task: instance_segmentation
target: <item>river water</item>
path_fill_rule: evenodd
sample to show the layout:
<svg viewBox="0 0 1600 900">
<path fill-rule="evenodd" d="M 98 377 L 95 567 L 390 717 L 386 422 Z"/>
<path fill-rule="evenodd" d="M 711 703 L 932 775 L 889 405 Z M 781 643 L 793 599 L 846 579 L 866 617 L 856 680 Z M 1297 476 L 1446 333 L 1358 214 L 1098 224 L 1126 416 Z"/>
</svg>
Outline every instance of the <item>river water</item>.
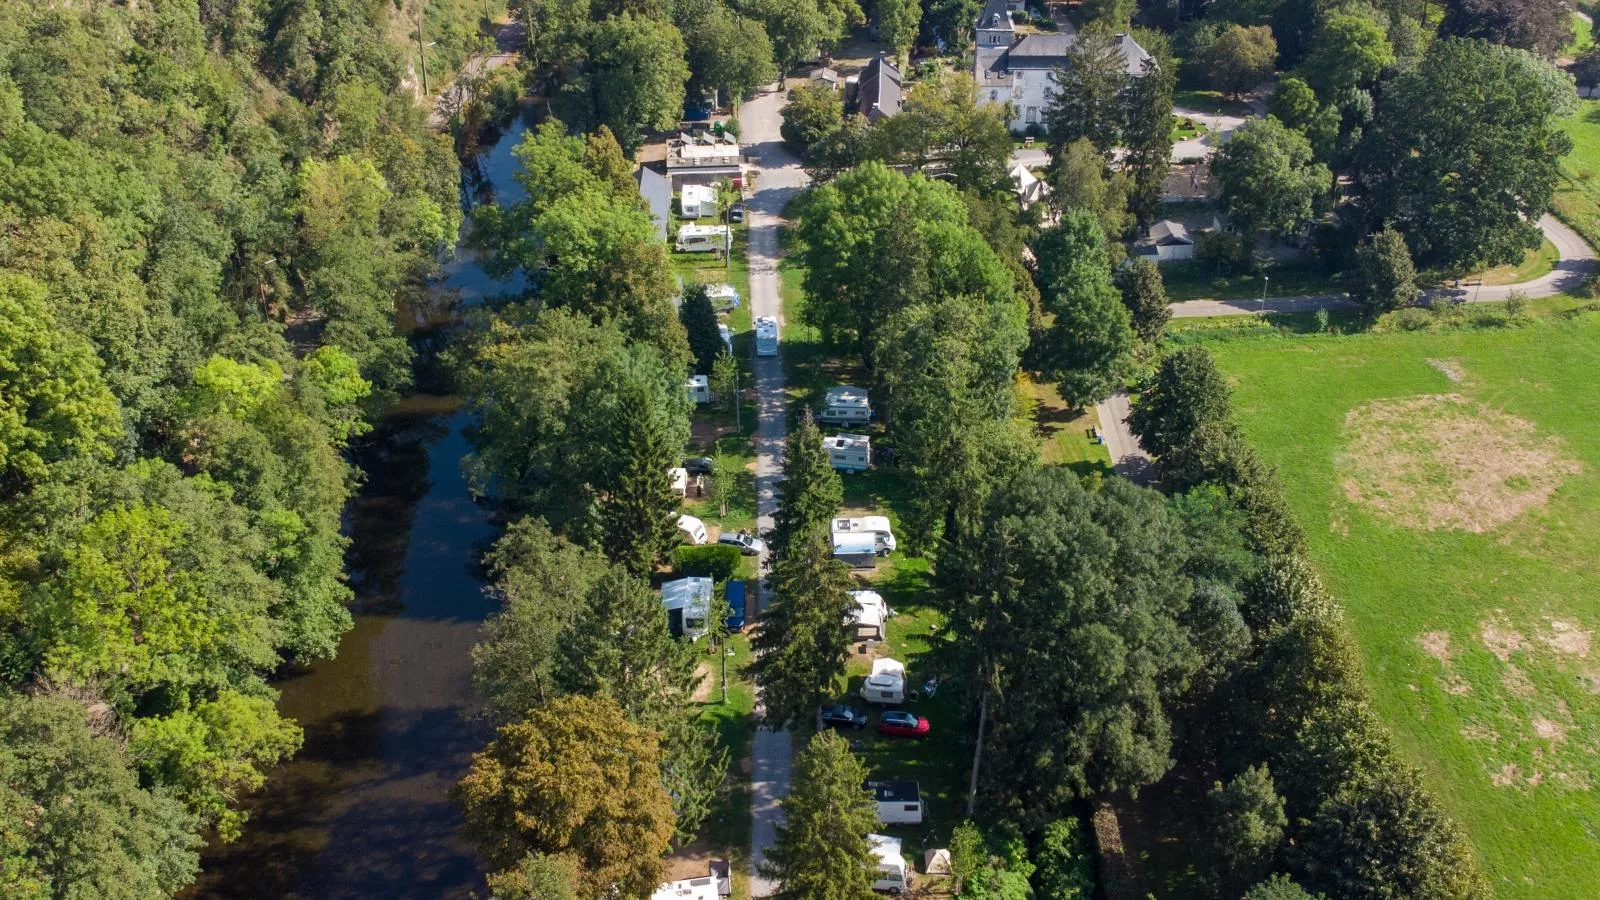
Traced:
<svg viewBox="0 0 1600 900">
<path fill-rule="evenodd" d="M 348 564 L 359 611 L 335 658 L 294 673 L 280 683 L 281 711 L 305 728 L 305 746 L 294 759 L 272 771 L 266 788 L 250 802 L 251 818 L 236 844 L 208 848 L 192 898 L 458 898 L 481 885 L 481 868 L 470 844 L 459 835 L 460 815 L 449 793 L 488 733 L 470 718 L 470 649 L 491 606 L 475 565 L 481 551 L 498 533 L 486 509 L 473 502 L 459 464 L 469 449 L 455 399 L 418 393 L 402 401 L 355 453 L 366 481 L 347 511 Z M 484 190 L 504 202 L 520 196 L 511 151 L 526 130 L 520 121 L 479 157 Z M 468 305 L 519 286 L 492 280 L 463 249 L 442 273 L 445 293 Z M 449 317 L 450 303 L 414 319 Z"/>
</svg>

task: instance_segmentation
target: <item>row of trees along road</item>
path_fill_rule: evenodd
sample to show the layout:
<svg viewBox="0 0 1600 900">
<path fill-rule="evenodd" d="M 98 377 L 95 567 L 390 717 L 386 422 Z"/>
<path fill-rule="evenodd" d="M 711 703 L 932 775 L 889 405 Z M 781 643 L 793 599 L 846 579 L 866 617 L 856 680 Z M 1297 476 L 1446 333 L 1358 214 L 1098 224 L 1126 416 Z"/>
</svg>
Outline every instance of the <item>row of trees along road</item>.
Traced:
<svg viewBox="0 0 1600 900">
<path fill-rule="evenodd" d="M 670 636 L 666 612 L 649 580 L 676 541 L 676 499 L 668 478 L 689 438 L 689 410 L 682 380 L 706 352 L 704 326 L 690 339 L 672 303 L 675 287 L 668 257 L 633 183 L 631 166 L 609 128 L 575 136 L 552 119 L 528 134 L 516 151 L 525 199 L 476 210 L 473 233 L 492 273 L 524 273 L 537 288 L 529 298 L 475 314 L 449 353 L 473 420 L 467 471 L 479 491 L 492 491 L 515 520 L 487 558 L 501 609 L 487 624 L 474 654 L 475 684 L 498 731 L 459 785 L 468 825 L 494 870 L 496 896 L 646 896 L 660 883 L 665 851 L 696 836 L 726 775 L 727 758 L 691 700 L 698 682 L 694 647 Z M 688 307 L 709 306 L 702 294 L 690 294 Z"/>
<path fill-rule="evenodd" d="M 457 233 L 459 170 L 448 138 L 430 132 L 405 83 L 411 48 L 388 40 L 406 27 L 390 4 L 262 0 L 236 3 L 80 4 L 6 3 L 0 17 L 0 356 L 0 797 L 0 895 L 16 897 L 170 896 L 194 880 L 201 838 L 232 841 L 246 824 L 241 805 L 275 763 L 300 747 L 300 728 L 277 713 L 269 672 L 331 656 L 350 621 L 339 516 L 355 482 L 344 450 L 410 381 L 411 349 L 396 329 L 394 310 L 418 294 Z M 480 7 L 466 15 L 437 11 L 445 57 L 463 48 L 453 35 L 473 32 Z"/>
</svg>

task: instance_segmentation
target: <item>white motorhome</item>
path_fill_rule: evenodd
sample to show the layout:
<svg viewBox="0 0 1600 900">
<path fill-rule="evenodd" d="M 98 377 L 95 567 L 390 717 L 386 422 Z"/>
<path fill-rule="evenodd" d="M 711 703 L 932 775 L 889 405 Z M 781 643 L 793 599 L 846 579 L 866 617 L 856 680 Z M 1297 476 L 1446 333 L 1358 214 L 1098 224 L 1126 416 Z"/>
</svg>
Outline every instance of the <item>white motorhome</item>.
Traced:
<svg viewBox="0 0 1600 900">
<path fill-rule="evenodd" d="M 708 534 L 703 523 L 699 518 L 681 513 L 677 519 L 676 526 L 681 540 L 685 543 L 697 545 L 705 544 L 709 542 Z"/>
<path fill-rule="evenodd" d="M 882 595 L 874 591 L 858 590 L 847 592 L 854 604 L 846 618 L 846 627 L 850 629 L 855 639 L 883 639 L 885 622 L 888 616 L 888 609 Z"/>
<path fill-rule="evenodd" d="M 682 218 L 691 219 L 717 215 L 716 188 L 710 185 L 685 184 L 680 193 L 680 213 Z"/>
<path fill-rule="evenodd" d="M 877 552 L 881 555 L 896 551 L 897 544 L 887 517 L 881 516 L 866 516 L 862 517 L 843 517 L 832 519 L 831 530 L 835 536 L 842 534 L 869 534 L 873 536 Z"/>
<path fill-rule="evenodd" d="M 909 890 L 913 879 L 913 870 L 902 855 L 902 841 L 898 838 L 884 835 L 868 834 L 867 838 L 871 851 L 877 862 L 876 878 L 872 886 L 873 890 L 898 895 Z"/>
<path fill-rule="evenodd" d="M 756 346 L 756 356 L 776 356 L 778 352 L 779 333 L 777 319 L 769 316 L 755 318 Z"/>
<path fill-rule="evenodd" d="M 683 498 L 687 496 L 687 490 L 689 477 L 686 468 L 680 467 L 669 468 L 669 475 L 672 490 L 676 496 Z"/>
<path fill-rule="evenodd" d="M 685 381 L 685 391 L 690 400 L 697 405 L 711 402 L 713 397 L 709 382 L 708 376 L 702 375 L 692 375 Z"/>
<path fill-rule="evenodd" d="M 825 395 L 824 405 L 817 417 L 819 422 L 826 424 L 841 425 L 865 425 L 871 421 L 872 414 L 867 391 L 847 384 L 828 389 Z"/>
<path fill-rule="evenodd" d="M 832 436 L 825 436 L 822 440 L 831 467 L 839 471 L 852 472 L 862 472 L 870 468 L 871 460 L 870 438 L 866 435 L 854 434 L 841 434 Z"/>
<path fill-rule="evenodd" d="M 832 556 L 856 569 L 872 569 L 876 567 L 879 554 L 876 541 L 871 534 L 832 533 Z"/>
<path fill-rule="evenodd" d="M 687 224 L 680 227 L 674 248 L 680 252 L 727 252 L 731 245 L 731 233 L 727 226 L 706 226 Z"/>
<path fill-rule="evenodd" d="M 922 824 L 924 809 L 919 786 L 917 782 L 893 782 L 867 781 L 863 788 L 874 793 L 879 821 L 884 824 Z"/>
<path fill-rule="evenodd" d="M 716 878 L 713 874 L 661 884 L 652 894 L 650 900 L 719 900 L 719 892 Z"/>
<path fill-rule="evenodd" d="M 707 633 L 708 616 L 714 587 L 711 578 L 690 576 L 663 583 L 660 590 L 663 604 L 667 612 L 670 632 L 676 637 L 688 637 L 692 642 Z"/>
<path fill-rule="evenodd" d="M 873 661 L 872 669 L 860 690 L 860 696 L 869 703 L 885 705 L 896 705 L 904 702 L 906 695 L 906 681 L 904 665 L 895 659 L 881 658 Z"/>
</svg>

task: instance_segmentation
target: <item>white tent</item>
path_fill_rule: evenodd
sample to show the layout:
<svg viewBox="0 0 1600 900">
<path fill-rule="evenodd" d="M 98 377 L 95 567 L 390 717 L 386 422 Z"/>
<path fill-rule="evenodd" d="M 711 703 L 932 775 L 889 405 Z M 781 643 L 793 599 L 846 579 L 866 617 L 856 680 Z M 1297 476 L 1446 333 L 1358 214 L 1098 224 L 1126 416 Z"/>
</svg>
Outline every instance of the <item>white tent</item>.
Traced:
<svg viewBox="0 0 1600 900">
<path fill-rule="evenodd" d="M 848 615 L 846 625 L 852 628 L 856 637 L 863 636 L 882 640 L 884 636 L 884 626 L 888 612 L 886 604 L 881 595 L 874 591 L 859 590 L 848 592 L 855 605 Z"/>
</svg>

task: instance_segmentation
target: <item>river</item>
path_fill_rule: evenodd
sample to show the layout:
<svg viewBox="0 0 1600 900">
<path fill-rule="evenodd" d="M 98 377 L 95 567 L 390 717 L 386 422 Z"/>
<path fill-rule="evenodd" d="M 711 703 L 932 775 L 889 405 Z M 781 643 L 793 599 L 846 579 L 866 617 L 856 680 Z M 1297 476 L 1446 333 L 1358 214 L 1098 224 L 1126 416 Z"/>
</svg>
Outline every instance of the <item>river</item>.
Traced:
<svg viewBox="0 0 1600 900">
<path fill-rule="evenodd" d="M 272 771 L 266 787 L 250 802 L 251 818 L 237 843 L 208 848 L 192 898 L 428 898 L 464 896 L 481 884 L 481 865 L 459 832 L 460 814 L 449 793 L 488 733 L 470 718 L 470 649 L 493 603 L 484 594 L 475 561 L 498 532 L 485 508 L 473 502 L 459 464 L 469 449 L 455 399 L 418 393 L 403 400 L 355 451 L 366 481 L 347 509 L 348 565 L 358 601 L 354 627 L 343 638 L 336 658 L 293 673 L 279 683 L 282 713 L 305 728 L 305 746 L 295 758 Z M 511 151 L 526 130 L 520 120 L 479 157 L 485 191 L 504 201 L 520 197 Z M 461 248 L 443 272 L 441 285 L 464 305 L 518 286 L 491 279 Z"/>
</svg>

